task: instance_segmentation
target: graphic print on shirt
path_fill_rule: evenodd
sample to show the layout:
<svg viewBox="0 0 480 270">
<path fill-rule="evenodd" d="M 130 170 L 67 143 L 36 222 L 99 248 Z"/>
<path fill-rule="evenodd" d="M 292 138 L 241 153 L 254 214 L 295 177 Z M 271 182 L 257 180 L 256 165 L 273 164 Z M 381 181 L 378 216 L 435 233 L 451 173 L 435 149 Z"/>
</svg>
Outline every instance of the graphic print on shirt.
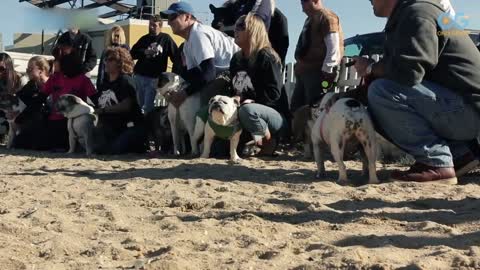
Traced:
<svg viewBox="0 0 480 270">
<path fill-rule="evenodd" d="M 115 94 L 112 90 L 106 90 L 105 92 L 104 90 L 98 100 L 98 104 L 100 108 L 110 107 L 110 106 L 118 104 L 118 100 Z"/>
<path fill-rule="evenodd" d="M 254 93 L 254 89 L 250 76 L 244 71 L 241 71 L 237 72 L 232 81 L 233 83 L 233 87 L 235 95 L 242 96 L 246 96 L 244 95 Z"/>
</svg>

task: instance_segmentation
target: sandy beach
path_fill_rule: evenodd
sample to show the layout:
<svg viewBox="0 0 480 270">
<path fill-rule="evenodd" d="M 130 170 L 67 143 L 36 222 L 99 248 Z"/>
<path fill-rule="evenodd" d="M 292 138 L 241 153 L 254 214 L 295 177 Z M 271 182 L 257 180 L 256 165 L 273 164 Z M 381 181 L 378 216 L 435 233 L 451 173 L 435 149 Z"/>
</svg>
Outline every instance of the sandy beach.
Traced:
<svg viewBox="0 0 480 270">
<path fill-rule="evenodd" d="M 320 181 L 314 179 L 314 163 L 293 155 L 282 155 L 276 158 L 259 159 L 255 158 L 245 159 L 239 166 L 220 159 L 177 159 L 173 157 L 149 159 L 145 156 L 100 157 L 88 158 L 84 156 L 8 150 L 1 147 L 0 154 L 2 162 L 0 176 L 0 265 L 2 270 L 19 269 L 251 269 L 480 269 L 480 199 L 479 174 L 469 174 L 458 186 L 425 185 L 409 183 L 390 183 L 344 187 L 334 183 L 337 173 L 335 164 L 326 162 L 328 177 Z M 361 163 L 348 161 L 349 176 L 357 182 L 365 179 L 360 175 Z M 379 178 L 385 181 L 390 171 L 399 166 L 378 164 Z"/>
</svg>

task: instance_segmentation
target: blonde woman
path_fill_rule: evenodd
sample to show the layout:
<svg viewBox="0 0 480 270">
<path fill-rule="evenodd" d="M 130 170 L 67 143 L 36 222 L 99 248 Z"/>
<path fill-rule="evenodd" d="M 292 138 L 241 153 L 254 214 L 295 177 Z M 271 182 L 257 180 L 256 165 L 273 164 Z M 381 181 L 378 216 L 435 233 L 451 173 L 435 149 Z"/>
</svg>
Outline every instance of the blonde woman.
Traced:
<svg viewBox="0 0 480 270">
<path fill-rule="evenodd" d="M 271 46 L 265 26 L 261 18 L 251 13 L 249 15 L 240 17 L 235 24 L 235 42 L 242 49 L 234 55 L 230 64 L 230 72 L 233 77 L 232 82 L 235 93 L 244 105 L 239 109 L 239 117 L 242 127 L 252 135 L 256 145 L 261 147 L 264 154 L 272 154 L 275 149 L 279 137 L 287 128 L 287 123 L 285 117 L 278 111 L 288 111 L 288 106 L 285 99 L 281 99 L 282 89 L 282 67 L 280 58 Z"/>
<path fill-rule="evenodd" d="M 105 51 L 110 48 L 120 47 L 125 49 L 129 52 L 130 48 L 126 42 L 126 38 L 125 33 L 122 27 L 118 25 L 114 25 L 110 30 L 106 32 L 105 37 L 105 49 L 102 53 L 101 57 L 98 71 L 98 75 L 96 84 L 97 88 L 101 85 L 106 78 L 105 63 Z"/>
<path fill-rule="evenodd" d="M 22 132 L 15 136 L 14 145 L 15 148 L 30 149 L 36 149 L 37 133 L 45 124 L 46 116 L 44 113 L 46 112 L 45 104 L 46 96 L 41 94 L 40 90 L 48 80 L 51 72 L 53 61 L 49 61 L 45 58 L 41 56 L 34 56 L 28 61 L 27 73 L 29 80 L 27 84 L 20 90 L 16 94 L 21 101 L 27 106 L 22 113 L 15 117 L 15 123 L 22 126 Z"/>
</svg>

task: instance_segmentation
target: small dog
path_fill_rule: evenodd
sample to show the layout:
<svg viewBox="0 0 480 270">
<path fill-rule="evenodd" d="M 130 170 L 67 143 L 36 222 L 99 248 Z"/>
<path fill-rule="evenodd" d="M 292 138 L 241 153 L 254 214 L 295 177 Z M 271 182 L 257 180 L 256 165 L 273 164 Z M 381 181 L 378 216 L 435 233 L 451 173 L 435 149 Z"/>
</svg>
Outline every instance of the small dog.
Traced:
<svg viewBox="0 0 480 270">
<path fill-rule="evenodd" d="M 174 147 L 174 154 L 176 155 L 185 154 L 186 148 L 184 144 L 184 140 L 182 135 L 185 130 L 188 133 L 193 154 L 198 154 L 198 138 L 194 137 L 195 124 L 196 120 L 196 113 L 199 111 L 201 104 L 199 92 L 192 95 L 187 97 L 185 101 L 177 108 L 171 104 L 168 105 L 168 118 L 170 123 Z M 188 83 L 176 74 L 168 72 L 163 72 L 159 80 L 159 87 L 157 90 L 160 94 L 168 100 L 168 97 L 174 92 L 180 91 L 188 87 Z"/>
<path fill-rule="evenodd" d="M 321 149 L 321 144 L 325 144 L 329 146 L 332 154 L 339 167 L 339 172 L 338 183 L 343 185 L 348 183 L 347 175 L 344 161 L 344 153 L 354 152 L 349 150 L 357 149 L 362 145 L 363 171 L 365 175 L 368 166 L 369 180 L 368 184 L 375 184 L 379 183 L 376 173 L 376 134 L 370 117 L 367 110 L 359 101 L 349 98 L 342 98 L 338 100 L 329 107 L 327 105 L 335 93 L 326 93 L 323 97 L 318 107 L 313 109 L 315 120 L 311 132 L 311 138 L 313 145 L 314 155 L 318 170 L 317 175 L 318 178 L 324 176 L 325 172 L 324 161 Z"/>
<path fill-rule="evenodd" d="M 172 149 L 171 147 L 173 143 L 170 123 L 168 117 L 168 108 L 164 106 L 165 107 L 155 107 L 146 117 L 148 134 L 149 138 L 153 140 L 155 147 L 155 151 L 160 151 L 163 153 L 168 153 Z"/>
<path fill-rule="evenodd" d="M 237 155 L 237 149 L 242 131 L 238 118 L 238 109 L 240 105 L 239 101 L 237 99 L 220 95 L 216 95 L 210 99 L 208 111 L 209 115 L 207 122 L 205 123 L 204 134 L 203 152 L 202 153 L 201 158 L 209 158 L 211 146 L 215 137 L 218 137 L 230 140 L 230 161 L 234 162 L 238 162 L 242 159 Z"/>
<path fill-rule="evenodd" d="M 87 156 L 93 154 L 94 146 L 94 129 L 97 124 L 98 119 L 94 112 L 94 108 L 75 95 L 67 94 L 60 96 L 55 105 L 57 111 L 63 114 L 68 120 L 67 126 L 69 135 L 69 149 L 68 153 L 70 154 L 75 152 L 76 144 L 77 141 L 85 148 Z"/>
<path fill-rule="evenodd" d="M 0 108 L 5 114 L 9 114 L 17 115 L 11 119 L 7 119 L 9 127 L 7 144 L 6 145 L 7 148 L 11 148 L 15 137 L 17 135 L 21 132 L 21 126 L 15 122 L 17 116 L 21 114 L 27 107 L 23 101 L 15 95 L 7 94 L 2 94 L 0 97 Z"/>
</svg>

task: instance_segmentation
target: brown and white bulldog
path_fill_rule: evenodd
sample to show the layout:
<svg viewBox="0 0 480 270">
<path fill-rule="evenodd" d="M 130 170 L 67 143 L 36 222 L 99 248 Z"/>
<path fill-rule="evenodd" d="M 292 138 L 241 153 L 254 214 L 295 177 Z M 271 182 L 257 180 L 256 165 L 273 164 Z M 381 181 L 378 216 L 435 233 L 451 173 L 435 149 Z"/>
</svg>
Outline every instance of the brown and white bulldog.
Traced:
<svg viewBox="0 0 480 270">
<path fill-rule="evenodd" d="M 67 118 L 68 120 L 67 126 L 69 135 L 69 154 L 74 153 L 75 151 L 77 141 L 85 148 L 87 156 L 93 154 L 94 146 L 94 129 L 97 124 L 98 119 L 94 112 L 94 108 L 75 95 L 67 94 L 60 96 L 55 105 L 57 110 Z"/>
<path fill-rule="evenodd" d="M 315 159 L 318 168 L 317 177 L 322 177 L 325 173 L 324 161 L 321 148 L 321 144 L 325 144 L 329 147 L 334 159 L 337 163 L 339 168 L 339 176 L 337 182 L 340 184 L 348 184 L 346 168 L 344 162 L 344 154 L 360 148 L 362 148 L 363 173 L 366 174 L 368 169 L 369 180 L 368 184 L 375 184 L 379 183 L 376 173 L 376 134 L 371 119 L 365 106 L 355 99 L 349 98 L 341 98 L 328 107 L 329 101 L 334 95 L 334 93 L 326 93 L 323 97 L 318 107 L 313 108 L 314 123 L 311 129 L 311 137 Z"/>
<path fill-rule="evenodd" d="M 210 99 L 208 111 L 209 115 L 206 124 L 205 122 L 203 150 L 201 158 L 209 158 L 211 146 L 215 137 L 219 137 L 223 139 L 230 140 L 230 161 L 234 162 L 238 162 L 242 159 L 237 155 L 237 149 L 242 131 L 238 117 L 238 109 L 240 105 L 239 101 L 237 99 L 220 95 L 216 95 Z"/>
<path fill-rule="evenodd" d="M 6 146 L 8 148 L 12 147 L 15 136 L 21 131 L 21 127 L 15 122 L 16 117 L 24 111 L 27 107 L 23 101 L 15 95 L 9 94 L 2 94 L 0 97 L 0 108 L 6 115 L 10 114 L 16 116 L 12 118 L 7 118 L 8 123 L 9 125 L 8 138 Z"/>
</svg>

